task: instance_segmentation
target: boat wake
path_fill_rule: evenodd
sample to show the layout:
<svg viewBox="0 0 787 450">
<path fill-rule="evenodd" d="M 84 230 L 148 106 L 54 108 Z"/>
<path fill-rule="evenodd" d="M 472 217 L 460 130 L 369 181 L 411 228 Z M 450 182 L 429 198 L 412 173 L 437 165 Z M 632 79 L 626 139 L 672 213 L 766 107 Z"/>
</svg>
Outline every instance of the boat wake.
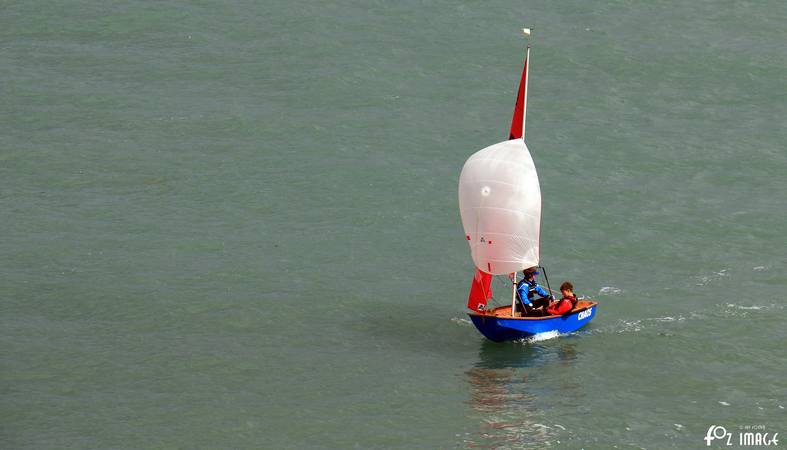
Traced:
<svg viewBox="0 0 787 450">
<path fill-rule="evenodd" d="M 618 334 L 635 333 L 652 330 L 669 335 L 669 328 L 665 328 L 665 324 L 681 325 L 693 321 L 723 318 L 744 318 L 771 311 L 785 309 L 784 305 L 774 303 L 767 305 L 741 305 L 730 303 L 718 304 L 711 311 L 695 312 L 672 316 L 657 317 L 637 319 L 621 319 L 615 324 L 579 331 L 572 334 L 598 334 L 613 333 Z"/>
<path fill-rule="evenodd" d="M 557 338 L 562 335 L 556 330 L 552 331 L 537 334 L 527 338 L 518 339 L 514 341 L 521 344 L 529 344 L 537 342 L 545 341 Z M 473 325 L 471 320 L 462 318 L 454 317 L 449 320 L 454 323 L 460 326 L 465 327 L 472 327 Z M 561 336 L 566 336 L 571 335 L 576 333 L 566 333 Z"/>
<path fill-rule="evenodd" d="M 562 335 L 556 330 L 553 331 L 551 331 L 537 334 L 527 338 L 519 339 L 512 341 L 521 344 L 530 344 L 549 340 L 557 338 Z M 572 333 L 564 334 L 565 335 L 569 335 Z"/>
</svg>

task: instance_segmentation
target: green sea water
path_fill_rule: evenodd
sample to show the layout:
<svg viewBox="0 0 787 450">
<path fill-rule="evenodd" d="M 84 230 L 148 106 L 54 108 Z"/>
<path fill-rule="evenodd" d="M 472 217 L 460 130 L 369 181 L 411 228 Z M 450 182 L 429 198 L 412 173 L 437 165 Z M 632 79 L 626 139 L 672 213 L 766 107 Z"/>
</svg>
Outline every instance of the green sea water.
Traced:
<svg viewBox="0 0 787 450">
<path fill-rule="evenodd" d="M 703 438 L 713 424 L 734 432 L 750 427 L 787 436 L 787 312 L 785 308 L 787 211 L 787 4 L 783 2 L 572 1 L 293 1 L 0 2 L 0 449 L 248 449 L 707 448 Z M 474 151 L 506 139 L 524 52 L 523 26 L 533 26 L 527 140 L 539 171 L 543 198 L 541 257 L 553 285 L 571 279 L 578 293 L 600 301 L 598 316 L 578 334 L 529 342 L 497 344 L 486 341 L 467 320 L 465 305 L 473 269 L 458 214 L 457 183 L 462 164 Z"/>
</svg>

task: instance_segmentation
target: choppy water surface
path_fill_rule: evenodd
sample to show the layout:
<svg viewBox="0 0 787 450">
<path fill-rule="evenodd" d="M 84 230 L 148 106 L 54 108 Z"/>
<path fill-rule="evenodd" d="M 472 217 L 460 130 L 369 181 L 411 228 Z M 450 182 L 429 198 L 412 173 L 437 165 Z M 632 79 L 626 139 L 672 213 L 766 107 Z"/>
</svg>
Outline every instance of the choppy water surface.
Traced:
<svg viewBox="0 0 787 450">
<path fill-rule="evenodd" d="M 77 2 L 45 4 L 5 2 L 0 15 L 0 255 L 0 333 L 0 447 L 18 449 L 163 448 L 700 448 L 710 425 L 787 433 L 785 272 L 787 63 L 784 2 L 606 2 L 298 2 L 147 3 Z M 473 270 L 459 219 L 455 189 L 462 163 L 475 150 L 506 138 L 524 48 L 519 28 L 534 26 L 527 139 L 541 176 L 543 197 L 542 258 L 553 285 L 570 278 L 580 293 L 602 303 L 593 324 L 574 335 L 500 345 L 485 341 L 465 318 L 464 305 Z"/>
</svg>

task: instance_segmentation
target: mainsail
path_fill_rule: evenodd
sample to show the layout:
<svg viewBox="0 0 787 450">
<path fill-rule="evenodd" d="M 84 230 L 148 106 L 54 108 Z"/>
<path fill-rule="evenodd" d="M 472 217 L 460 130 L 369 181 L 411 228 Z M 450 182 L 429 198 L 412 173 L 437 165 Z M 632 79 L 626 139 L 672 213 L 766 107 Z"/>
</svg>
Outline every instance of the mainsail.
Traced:
<svg viewBox="0 0 787 450">
<path fill-rule="evenodd" d="M 492 295 L 490 287 L 491 275 L 505 275 L 538 265 L 541 213 L 541 196 L 537 173 L 531 156 L 523 139 L 525 127 L 529 49 L 525 60 L 510 132 L 510 139 L 485 148 L 472 155 L 465 163 L 459 181 L 459 202 L 461 219 L 476 270 L 468 300 L 468 308 L 478 312 L 485 310 L 487 301 Z"/>
</svg>

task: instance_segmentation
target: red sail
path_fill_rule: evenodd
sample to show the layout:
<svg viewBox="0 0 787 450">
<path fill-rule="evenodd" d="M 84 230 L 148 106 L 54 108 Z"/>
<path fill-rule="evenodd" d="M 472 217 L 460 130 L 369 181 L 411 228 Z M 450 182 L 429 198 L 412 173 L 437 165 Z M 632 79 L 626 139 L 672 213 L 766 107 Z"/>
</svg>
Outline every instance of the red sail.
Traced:
<svg viewBox="0 0 787 450">
<path fill-rule="evenodd" d="M 492 296 L 492 291 L 490 286 L 492 275 L 489 274 L 476 269 L 476 272 L 471 287 L 467 304 L 468 308 L 478 313 L 482 313 L 486 310 L 487 302 Z"/>
<path fill-rule="evenodd" d="M 524 64 L 514 112 L 511 126 L 509 139 L 518 139 L 523 137 L 523 121 L 525 113 L 526 103 L 527 77 L 527 72 L 528 58 L 526 58 Z"/>
</svg>

